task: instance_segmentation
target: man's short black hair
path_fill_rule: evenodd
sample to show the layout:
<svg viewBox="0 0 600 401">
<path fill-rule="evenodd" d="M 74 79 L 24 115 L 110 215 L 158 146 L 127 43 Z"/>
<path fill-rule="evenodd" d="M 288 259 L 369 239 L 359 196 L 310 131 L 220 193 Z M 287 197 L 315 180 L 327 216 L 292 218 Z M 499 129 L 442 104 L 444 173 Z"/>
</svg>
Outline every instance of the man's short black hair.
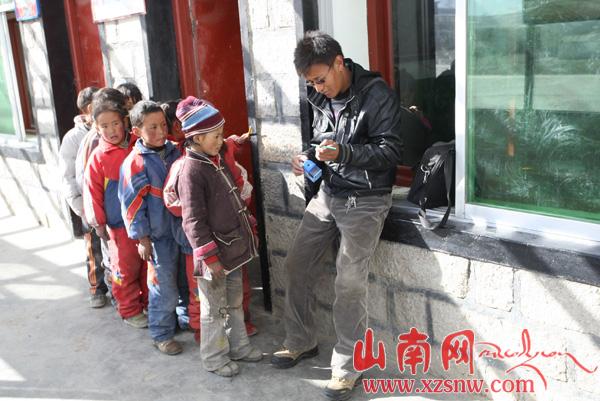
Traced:
<svg viewBox="0 0 600 401">
<path fill-rule="evenodd" d="M 77 106 L 80 111 L 84 112 L 84 110 L 88 105 L 92 103 L 93 97 L 93 96 L 99 89 L 100 88 L 90 86 L 83 89 L 78 93 L 77 102 Z"/>
<path fill-rule="evenodd" d="M 144 119 L 146 115 L 157 112 L 165 114 L 159 103 L 152 101 L 148 100 L 144 100 L 136 103 L 129 113 L 130 121 L 132 126 L 135 127 L 140 128 L 143 124 Z"/>
<path fill-rule="evenodd" d="M 165 113 L 166 118 L 168 127 L 170 132 L 171 132 L 174 122 L 178 121 L 176 115 L 177 104 L 182 100 L 180 99 L 176 100 L 170 100 L 165 102 L 161 104 L 161 107 Z"/>
<path fill-rule="evenodd" d="M 340 54 L 343 58 L 343 53 L 340 44 L 328 34 L 320 31 L 309 31 L 305 33 L 304 38 L 299 41 L 294 52 L 294 61 L 295 67 L 299 75 L 304 75 L 311 66 L 318 64 L 332 65 L 336 57 Z"/>
<path fill-rule="evenodd" d="M 135 104 L 143 99 L 142 93 L 138 87 L 133 83 L 129 82 L 125 82 L 117 86 L 116 89 L 132 100 L 133 104 Z"/>
</svg>

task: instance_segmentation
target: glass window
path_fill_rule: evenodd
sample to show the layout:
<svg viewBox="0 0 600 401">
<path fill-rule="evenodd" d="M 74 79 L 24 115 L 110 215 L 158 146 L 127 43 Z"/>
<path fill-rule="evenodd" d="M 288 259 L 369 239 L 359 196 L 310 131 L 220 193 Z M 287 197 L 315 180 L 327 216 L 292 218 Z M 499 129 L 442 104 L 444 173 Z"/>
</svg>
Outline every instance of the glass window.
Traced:
<svg viewBox="0 0 600 401">
<path fill-rule="evenodd" d="M 454 122 L 455 74 L 454 66 L 455 52 L 455 0 L 405 0 L 392 2 L 392 27 L 394 76 L 395 88 L 400 97 L 402 108 L 402 129 L 404 136 L 404 157 L 403 164 L 413 167 L 419 162 L 424 151 L 433 143 L 439 141 L 449 141 L 454 139 Z"/>
<path fill-rule="evenodd" d="M 13 120 L 14 118 L 12 105 L 9 88 L 9 83 L 7 77 L 8 67 L 4 50 L 0 55 L 0 134 L 16 135 Z"/>
<path fill-rule="evenodd" d="M 36 133 L 35 126 L 28 89 L 28 81 L 23 52 L 23 47 L 18 23 L 13 12 L 0 2 L 0 138 L 20 141 L 36 138 L 32 134 Z M 1 12 L 4 8 L 8 12 Z"/>
<path fill-rule="evenodd" d="M 467 177 L 466 201 L 470 203 L 594 222 L 600 221 L 600 108 L 600 2 L 593 0 L 472 0 L 467 2 L 467 134 L 466 170 Z"/>
</svg>

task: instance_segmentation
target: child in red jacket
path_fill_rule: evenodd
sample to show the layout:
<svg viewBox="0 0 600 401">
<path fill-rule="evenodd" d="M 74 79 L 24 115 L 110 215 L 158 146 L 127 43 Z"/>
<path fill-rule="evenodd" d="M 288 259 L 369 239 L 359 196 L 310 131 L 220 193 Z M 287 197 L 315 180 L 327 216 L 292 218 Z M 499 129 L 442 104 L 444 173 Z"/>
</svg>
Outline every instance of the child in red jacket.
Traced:
<svg viewBox="0 0 600 401">
<path fill-rule="evenodd" d="M 119 170 L 122 163 L 131 150 L 131 146 L 125 133 L 124 122 L 126 112 L 119 103 L 96 98 L 92 104 L 92 111 L 95 127 L 101 137 L 98 145 L 91 154 L 84 173 L 83 197 L 85 217 L 101 238 L 110 240 L 109 245 L 112 270 L 113 294 L 118 304 L 118 310 L 125 323 L 136 328 L 146 328 L 148 322 L 143 310 L 147 305 L 148 294 L 145 264 L 138 254 L 136 241 L 129 239 L 121 215 L 121 208 L 118 196 Z"/>
</svg>

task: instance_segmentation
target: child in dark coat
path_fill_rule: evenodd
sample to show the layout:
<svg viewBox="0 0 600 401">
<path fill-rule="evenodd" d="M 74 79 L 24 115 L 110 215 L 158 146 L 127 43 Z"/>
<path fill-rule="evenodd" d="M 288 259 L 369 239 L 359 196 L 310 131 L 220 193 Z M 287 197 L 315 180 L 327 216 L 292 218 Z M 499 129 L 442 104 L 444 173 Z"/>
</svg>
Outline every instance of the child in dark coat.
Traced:
<svg viewBox="0 0 600 401">
<path fill-rule="evenodd" d="M 258 255 L 258 243 L 252 229 L 253 220 L 243 200 L 230 167 L 224 160 L 223 131 L 224 120 L 220 112 L 209 103 L 189 96 L 178 105 L 177 114 L 185 134 L 187 153 L 178 181 L 177 189 L 182 208 L 183 229 L 193 250 L 195 275 L 200 276 L 198 282 L 201 310 L 201 358 L 206 369 L 222 376 L 235 376 L 240 370 L 235 360 L 256 362 L 263 358 L 261 351 L 251 346 L 246 332 L 242 307 L 243 292 L 241 267 Z"/>
</svg>

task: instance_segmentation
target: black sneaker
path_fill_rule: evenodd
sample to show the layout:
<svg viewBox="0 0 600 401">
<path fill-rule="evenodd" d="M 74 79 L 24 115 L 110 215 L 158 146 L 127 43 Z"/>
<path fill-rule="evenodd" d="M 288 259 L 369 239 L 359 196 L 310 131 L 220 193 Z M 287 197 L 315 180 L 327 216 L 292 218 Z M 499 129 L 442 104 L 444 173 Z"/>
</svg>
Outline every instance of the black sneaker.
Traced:
<svg viewBox="0 0 600 401">
<path fill-rule="evenodd" d="M 296 365 L 300 360 L 317 356 L 319 352 L 318 350 L 318 346 L 316 346 L 308 350 L 302 351 L 295 351 L 287 349 L 283 349 L 274 353 L 271 359 L 271 363 L 275 368 L 284 369 L 290 368 Z"/>
</svg>

